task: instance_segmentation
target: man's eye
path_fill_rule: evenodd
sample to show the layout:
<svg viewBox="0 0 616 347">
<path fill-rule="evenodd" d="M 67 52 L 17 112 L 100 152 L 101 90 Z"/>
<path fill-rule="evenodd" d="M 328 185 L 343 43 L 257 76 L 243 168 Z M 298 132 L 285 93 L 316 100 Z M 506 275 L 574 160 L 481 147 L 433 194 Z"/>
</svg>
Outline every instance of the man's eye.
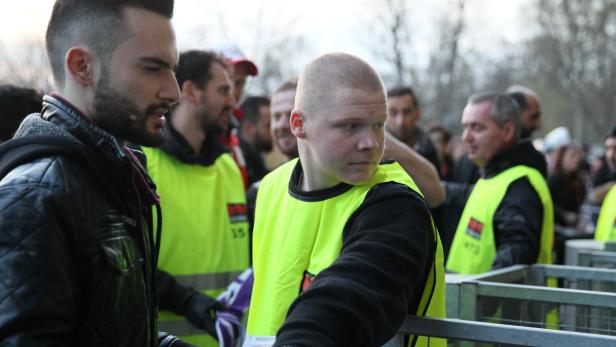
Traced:
<svg viewBox="0 0 616 347">
<path fill-rule="evenodd" d="M 158 66 L 146 66 L 143 68 L 147 71 L 152 72 L 156 72 L 160 71 L 160 67 Z"/>
</svg>

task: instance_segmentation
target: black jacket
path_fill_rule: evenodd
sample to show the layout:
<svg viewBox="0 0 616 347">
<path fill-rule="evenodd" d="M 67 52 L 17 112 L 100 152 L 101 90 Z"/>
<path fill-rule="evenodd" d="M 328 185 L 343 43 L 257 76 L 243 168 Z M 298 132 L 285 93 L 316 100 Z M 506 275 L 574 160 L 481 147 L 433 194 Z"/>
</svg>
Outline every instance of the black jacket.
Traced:
<svg viewBox="0 0 616 347">
<path fill-rule="evenodd" d="M 249 187 L 254 183 L 261 180 L 269 171 L 266 166 L 263 158 L 260 152 L 252 145 L 244 140 L 240 135 L 239 139 L 240 143 L 240 148 L 244 157 L 246 163 L 246 167 L 248 178 L 247 183 L 247 187 Z"/>
<path fill-rule="evenodd" d="M 543 217 L 543 206 L 538 195 L 526 177 L 514 181 L 510 184 L 504 197 L 497 209 L 493 218 L 494 234 L 497 251 L 496 257 L 492 265 L 493 269 L 505 267 L 517 264 L 531 264 L 536 262 L 539 252 L 539 246 Z M 514 166 L 525 165 L 538 170 L 545 178 L 546 170 L 545 158 L 535 150 L 530 141 L 523 141 L 496 154 L 482 171 L 482 178 L 488 178 L 493 177 Z M 454 234 L 466 202 L 472 190 L 473 185 L 446 182 L 447 199 L 439 217 L 442 221 L 438 224 L 455 228 L 445 232 Z"/>
<path fill-rule="evenodd" d="M 64 154 L 49 150 L 50 154 L 19 164 L 0 180 L 0 286 L 0 336 L 4 345 L 35 346 L 158 346 L 154 276 L 155 262 L 151 207 L 158 203 L 152 184 L 135 155 L 110 134 L 91 123 L 75 109 L 58 97 L 45 96 L 42 114 L 34 114 L 25 119 L 13 140 L 2 146 L 0 156 L 3 160 L 23 146 L 34 143 L 44 147 L 46 142 L 63 143 Z"/>
</svg>

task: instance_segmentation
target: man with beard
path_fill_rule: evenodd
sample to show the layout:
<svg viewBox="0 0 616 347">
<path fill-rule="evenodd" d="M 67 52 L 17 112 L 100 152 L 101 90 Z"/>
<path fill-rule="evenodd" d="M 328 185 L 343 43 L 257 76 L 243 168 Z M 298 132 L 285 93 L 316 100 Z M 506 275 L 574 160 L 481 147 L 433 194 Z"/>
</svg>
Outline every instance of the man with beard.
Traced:
<svg viewBox="0 0 616 347">
<path fill-rule="evenodd" d="M 238 133 L 240 122 L 244 115 L 241 110 L 235 103 L 239 103 L 243 96 L 248 76 L 255 76 L 259 73 L 257 66 L 245 56 L 243 52 L 234 44 L 226 42 L 212 47 L 212 51 L 216 53 L 227 65 L 230 78 L 232 82 L 232 93 L 235 101 L 231 110 L 226 117 L 221 120 L 224 131 L 220 134 L 219 139 L 230 151 L 233 158 L 239 167 L 244 181 L 245 187 L 249 187 L 248 166 L 246 155 L 241 147 L 240 139 Z"/>
<path fill-rule="evenodd" d="M 160 328 L 185 337 L 187 341 L 203 346 L 216 345 L 215 319 L 217 310 L 222 306 L 215 298 L 225 288 L 249 265 L 248 228 L 244 187 L 239 169 L 217 138 L 222 130 L 221 119 L 226 116 L 233 103 L 231 84 L 224 62 L 210 52 L 193 50 L 184 52 L 180 55 L 176 76 L 182 93 L 179 104 L 174 108 L 164 129 L 165 143 L 161 148 L 144 148 L 148 161 L 147 169 L 157 186 L 165 216 L 162 226 L 163 233 L 159 261 Z"/>
<path fill-rule="evenodd" d="M 240 130 L 239 135 L 240 147 L 245 158 L 248 177 L 248 186 L 261 179 L 268 171 L 263 160 L 262 153 L 270 152 L 272 148 L 272 139 L 270 129 L 270 100 L 266 97 L 257 96 L 255 97 L 249 97 L 241 103 L 240 108 L 244 116 L 240 119 Z"/>
<path fill-rule="evenodd" d="M 386 123 L 386 129 L 399 140 L 417 152 L 433 164 L 437 171 L 440 167 L 440 163 L 437 150 L 429 135 L 420 128 L 417 123 L 421 117 L 421 110 L 415 93 L 411 87 L 407 86 L 398 86 L 387 91 L 388 101 L 388 117 Z"/>
<path fill-rule="evenodd" d="M 44 97 L 42 113 L 29 115 L 22 123 L 13 139 L 0 148 L 0 269 L 3 281 L 0 291 L 0 334 L 5 344 L 29 346 L 154 346 L 175 343 L 172 337 L 158 336 L 156 317 L 157 306 L 155 276 L 159 231 L 153 234 L 152 207 L 157 207 L 156 216 L 160 219 L 161 214 L 153 184 L 134 152 L 124 145 L 127 141 L 148 146 L 157 146 L 163 142 L 164 115 L 180 96 L 173 70 L 178 58 L 175 36 L 170 20 L 173 10 L 173 0 L 138 0 L 116 1 L 84 0 L 56 0 L 47 28 L 46 45 L 57 92 Z"/>
</svg>

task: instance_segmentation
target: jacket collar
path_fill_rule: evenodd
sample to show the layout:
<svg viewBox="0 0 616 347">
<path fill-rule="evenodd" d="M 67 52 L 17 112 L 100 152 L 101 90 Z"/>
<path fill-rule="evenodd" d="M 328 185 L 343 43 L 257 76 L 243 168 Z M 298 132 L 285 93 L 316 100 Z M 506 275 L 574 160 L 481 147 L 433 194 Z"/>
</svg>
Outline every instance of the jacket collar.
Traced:
<svg viewBox="0 0 616 347">
<path fill-rule="evenodd" d="M 504 171 L 512 167 L 519 165 L 524 165 L 536 169 L 545 176 L 545 160 L 542 154 L 535 149 L 530 140 L 523 140 L 496 153 L 486 166 L 482 171 L 482 176 L 485 178 L 489 178 L 495 176 Z"/>
<path fill-rule="evenodd" d="M 44 96 L 41 118 L 51 123 L 69 134 L 84 144 L 100 175 L 112 179 L 115 184 L 124 185 L 130 185 L 134 184 L 142 196 L 146 201 L 157 203 L 159 199 L 155 191 L 155 186 L 147 174 L 145 169 L 132 150 L 125 146 L 115 136 L 91 122 L 87 117 L 66 100 L 55 93 L 50 96 Z"/>
<path fill-rule="evenodd" d="M 166 152 L 172 155 L 184 163 L 194 164 L 198 164 L 206 166 L 213 165 L 216 159 L 221 155 L 227 152 L 227 148 L 222 145 L 216 136 L 208 135 L 205 140 L 203 146 L 202 154 L 197 154 L 180 132 L 173 127 L 172 123 L 169 119 L 165 125 L 164 129 L 165 143 L 160 147 Z"/>
</svg>

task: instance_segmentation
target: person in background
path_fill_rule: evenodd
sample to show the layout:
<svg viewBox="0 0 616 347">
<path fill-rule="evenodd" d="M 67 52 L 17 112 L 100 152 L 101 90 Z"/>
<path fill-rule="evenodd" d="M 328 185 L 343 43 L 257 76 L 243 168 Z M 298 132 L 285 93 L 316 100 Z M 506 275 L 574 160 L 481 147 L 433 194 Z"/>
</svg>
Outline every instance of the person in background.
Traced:
<svg viewBox="0 0 616 347">
<path fill-rule="evenodd" d="M 430 216 L 428 205 L 408 174 L 395 162 L 381 162 L 385 145 L 384 123 L 387 117 L 386 95 L 381 79 L 368 64 L 356 57 L 341 53 L 332 53 L 320 57 L 308 64 L 299 79 L 294 107 L 289 120 L 291 132 L 297 139 L 299 158 L 289 161 L 264 177 L 260 184 L 257 200 L 253 242 L 254 289 L 250 307 L 246 346 L 270 344 L 277 346 L 378 346 L 388 341 L 396 332 L 408 313 L 444 317 L 444 277 L 440 242 Z M 419 337 L 419 345 L 441 346 L 444 341 Z"/>
<path fill-rule="evenodd" d="M 548 176 L 548 184 L 553 199 L 556 224 L 567 227 L 576 227 L 578 223 L 578 216 L 580 207 L 584 201 L 586 193 L 584 181 L 580 167 L 580 162 L 582 158 L 581 148 L 573 142 L 556 149 L 557 153 L 555 158 L 554 171 Z"/>
<path fill-rule="evenodd" d="M 181 53 L 176 71 L 176 76 L 182 92 L 179 104 L 172 110 L 164 130 L 165 144 L 159 148 L 143 148 L 147 158 L 147 169 L 157 186 L 165 216 L 163 220 L 158 277 L 160 305 L 161 312 L 159 326 L 200 346 L 215 346 L 218 335 L 215 325 L 219 310 L 225 307 L 215 298 L 249 265 L 248 228 L 244 187 L 238 167 L 216 137 L 223 131 L 220 120 L 226 116 L 232 106 L 231 82 L 227 73 L 225 63 L 211 52 L 192 50 Z"/>
<path fill-rule="evenodd" d="M 127 142 L 156 147 L 163 143 L 164 114 L 178 101 L 180 92 L 173 72 L 179 58 L 172 26 L 173 0 L 137 0 L 115 1 L 85 0 L 58 0 L 54 3 L 46 34 L 46 45 L 56 91 L 44 97 L 41 113 L 28 116 L 22 123 L 14 138 L 2 146 L 0 165 L 0 269 L 3 281 L 0 291 L 0 333 L 4 345 L 27 346 L 186 346 L 174 337 L 157 333 L 156 263 L 161 231 L 154 232 L 153 214 L 157 216 L 159 227 L 161 213 L 155 188 L 139 160 L 143 155 L 126 147 Z"/>
<path fill-rule="evenodd" d="M 438 173 L 440 166 L 437 149 L 428 135 L 419 127 L 417 123 L 421 117 L 421 109 L 415 93 L 411 87 L 405 86 L 400 86 L 388 90 L 387 94 L 388 98 L 387 102 L 388 106 L 388 117 L 386 123 L 386 128 L 394 137 L 407 145 L 432 163 Z"/>
<path fill-rule="evenodd" d="M 552 263 L 553 224 L 554 220 L 553 204 L 547 184 L 541 170 L 544 161 L 538 159 L 530 141 L 520 141 L 521 127 L 519 105 L 507 93 L 487 92 L 471 96 L 463 112 L 462 119 L 463 133 L 462 138 L 468 150 L 468 156 L 482 171 L 482 176 L 474 186 L 446 182 L 447 202 L 454 209 L 464 206 L 446 264 L 447 271 L 464 274 L 480 273 L 517 264 Z"/>
<path fill-rule="evenodd" d="M 240 121 L 239 133 L 240 147 L 245 158 L 248 178 L 248 186 L 250 187 L 255 182 L 260 180 L 268 171 L 262 155 L 272 150 L 272 138 L 270 128 L 270 100 L 266 97 L 248 97 L 242 102 L 240 106 L 243 116 Z"/>
<path fill-rule="evenodd" d="M 527 87 L 519 85 L 511 85 L 505 92 L 515 99 L 521 109 L 521 130 L 520 139 L 527 139 L 531 137 L 533 133 L 540 129 L 542 125 L 541 108 L 540 100 L 538 94 L 533 90 Z"/>
<path fill-rule="evenodd" d="M 224 43 L 212 47 L 212 51 L 219 55 L 227 65 L 232 83 L 232 93 L 234 102 L 226 118 L 221 119 L 221 124 L 223 131 L 219 137 L 220 142 L 229 149 L 233 158 L 239 167 L 243 178 L 245 188 L 249 189 L 248 180 L 248 174 L 246 160 L 241 148 L 238 134 L 238 130 L 243 113 L 237 106 L 242 100 L 246 83 L 248 76 L 258 76 L 258 68 L 251 60 L 247 59 L 243 53 L 236 45 L 229 43 Z"/>
<path fill-rule="evenodd" d="M 0 85 L 0 143 L 9 140 L 14 134 L 22 120 L 29 114 L 40 111 L 43 95 L 34 89 L 12 85 Z"/>
<path fill-rule="evenodd" d="M 595 205 L 601 205 L 607 193 L 616 183 L 616 127 L 615 125 L 605 137 L 603 145 L 604 149 L 604 164 L 595 175 L 592 180 L 592 189 L 588 195 L 588 201 Z"/>
<path fill-rule="evenodd" d="M 440 165 L 439 170 L 439 176 L 444 180 L 451 180 L 453 177 L 453 167 L 454 165 L 452 155 L 451 157 L 449 147 L 452 133 L 443 126 L 438 124 L 430 127 L 429 126 L 428 133 L 437 150 Z"/>
<path fill-rule="evenodd" d="M 532 134 L 541 127 L 542 123 L 541 118 L 541 106 L 538 94 L 533 90 L 527 87 L 519 85 L 513 85 L 506 90 L 506 93 L 514 99 L 520 108 L 521 113 L 520 118 L 520 140 L 530 141 Z M 462 183 L 474 184 L 480 178 L 481 174 L 478 167 L 469 158 L 465 153 L 455 164 L 454 173 L 452 181 Z M 547 178 L 548 171 L 546 162 L 544 158 L 542 163 L 538 170 Z M 536 149 L 533 154 L 538 162 L 543 156 Z"/>
</svg>

